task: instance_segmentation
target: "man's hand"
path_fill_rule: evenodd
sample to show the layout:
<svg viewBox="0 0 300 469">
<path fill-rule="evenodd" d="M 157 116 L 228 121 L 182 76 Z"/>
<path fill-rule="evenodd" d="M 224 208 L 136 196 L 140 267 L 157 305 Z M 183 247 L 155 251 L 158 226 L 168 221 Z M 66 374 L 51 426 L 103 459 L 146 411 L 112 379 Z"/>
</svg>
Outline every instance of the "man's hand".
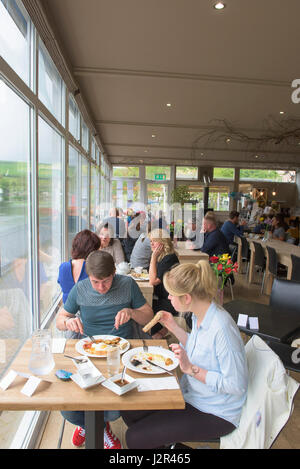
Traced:
<svg viewBox="0 0 300 469">
<path fill-rule="evenodd" d="M 118 330 L 119 326 L 129 321 L 132 317 L 132 310 L 129 308 L 124 308 L 118 312 L 115 318 L 115 324 L 114 328 Z"/>
<path fill-rule="evenodd" d="M 65 323 L 66 329 L 77 333 L 84 334 L 82 322 L 81 322 L 80 318 L 76 317 L 72 318 L 69 318 L 65 319 Z"/>
</svg>

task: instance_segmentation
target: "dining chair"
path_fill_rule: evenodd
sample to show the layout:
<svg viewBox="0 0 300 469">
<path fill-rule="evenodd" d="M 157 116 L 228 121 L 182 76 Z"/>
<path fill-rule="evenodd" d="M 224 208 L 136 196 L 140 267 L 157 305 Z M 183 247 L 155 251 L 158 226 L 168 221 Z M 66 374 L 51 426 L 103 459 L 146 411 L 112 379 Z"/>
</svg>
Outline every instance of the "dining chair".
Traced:
<svg viewBox="0 0 300 469">
<path fill-rule="evenodd" d="M 292 265 L 292 269 L 291 280 L 296 282 L 300 282 L 300 257 L 291 254 Z"/>
<path fill-rule="evenodd" d="M 300 292 L 299 283 L 291 281 L 291 280 L 275 278 L 273 283 L 271 292 L 269 305 L 275 309 L 284 311 L 289 312 L 294 312 L 299 313 L 299 328 L 300 326 Z"/>
<path fill-rule="evenodd" d="M 246 261 L 246 276 L 248 276 L 249 265 L 250 255 L 250 251 L 249 244 L 246 238 L 245 237 L 241 237 L 242 248 L 241 249 L 241 258 L 242 262 L 245 261 Z"/>
<path fill-rule="evenodd" d="M 248 389 L 246 401 L 242 409 L 239 427 L 229 434 L 222 438 L 197 441 L 197 443 L 220 443 L 220 449 L 270 449 L 287 423 L 293 412 L 293 402 L 298 391 L 300 384 L 287 374 L 282 363 L 276 353 L 259 337 L 254 334 L 245 346 L 248 368 Z M 172 444 L 171 449 L 178 447 L 176 444 Z M 197 449 L 202 449 L 200 445 Z"/>
<path fill-rule="evenodd" d="M 263 249 L 260 243 L 253 241 L 254 251 L 254 267 L 258 268 L 262 275 L 263 275 L 262 282 L 261 293 L 263 292 L 265 279 L 265 266 L 266 268 L 265 254 Z"/>
<path fill-rule="evenodd" d="M 271 286 L 275 278 L 286 278 L 287 274 L 287 271 L 285 267 L 281 266 L 278 262 L 278 258 L 277 253 L 275 249 L 269 246 L 266 247 L 267 251 L 267 264 L 266 279 L 266 283 L 268 283 L 268 294 L 269 294 Z M 269 282 L 272 282 L 270 286 Z"/>
</svg>

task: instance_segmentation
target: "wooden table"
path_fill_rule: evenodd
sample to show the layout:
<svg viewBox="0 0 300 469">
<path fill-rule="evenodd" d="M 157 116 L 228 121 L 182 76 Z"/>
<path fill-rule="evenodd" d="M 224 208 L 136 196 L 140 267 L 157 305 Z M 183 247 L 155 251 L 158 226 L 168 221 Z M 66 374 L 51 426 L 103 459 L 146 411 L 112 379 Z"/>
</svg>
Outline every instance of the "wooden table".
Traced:
<svg viewBox="0 0 300 469">
<path fill-rule="evenodd" d="M 152 309 L 153 291 L 153 287 L 154 286 L 150 285 L 149 281 L 140 281 L 136 280 L 137 283 L 147 302 L 151 307 Z"/>
<path fill-rule="evenodd" d="M 209 260 L 209 255 L 200 251 L 195 251 L 192 249 L 188 249 L 186 243 L 187 242 L 178 242 L 176 248 L 175 246 L 175 251 L 177 252 L 179 259 L 180 263 L 196 263 L 200 260 L 204 259 L 205 260 Z"/>
<path fill-rule="evenodd" d="M 248 279 L 249 283 L 252 283 L 254 271 L 254 247 L 253 242 L 259 243 L 262 247 L 267 256 L 267 246 L 274 248 L 277 254 L 278 262 L 287 267 L 287 279 L 291 281 L 292 269 L 292 263 L 291 254 L 293 254 L 300 257 L 300 247 L 291 244 L 283 241 L 275 240 L 270 240 L 266 242 L 261 239 L 248 238 L 251 255 L 250 256 L 249 276 Z M 269 280 L 273 280 L 269 274 L 268 276 L 268 263 L 266 266 L 267 282 L 265 290 L 267 294 L 270 294 L 272 286 L 272 281 Z"/>
<path fill-rule="evenodd" d="M 13 383 L 6 391 L 0 390 L 0 410 L 10 410 L 19 411 L 30 410 L 47 411 L 58 410 L 73 411 L 78 410 L 85 411 L 86 441 L 86 449 L 103 448 L 103 426 L 105 410 L 138 410 L 185 409 L 185 403 L 180 389 L 159 391 L 139 392 L 135 389 L 122 396 L 116 394 L 100 385 L 86 390 L 82 389 L 72 381 L 63 382 L 55 376 L 55 370 L 63 369 L 73 372 L 78 372 L 72 361 L 61 354 L 54 354 L 55 366 L 51 373 L 44 378 L 53 382 L 51 384 L 44 381 L 40 383 L 33 396 L 28 397 L 19 392 L 25 384 L 24 378 L 18 376 Z M 29 373 L 28 365 L 31 349 L 31 340 L 28 340 L 24 345 L 9 368 L 20 372 Z M 105 377 L 108 377 L 106 371 L 106 360 L 102 358 L 93 358 L 92 361 Z M 79 355 L 75 348 L 76 340 L 67 340 L 64 353 L 73 356 Z M 148 340 L 146 344 L 168 348 L 166 340 Z M 128 370 L 128 374 L 137 378 L 144 378 L 150 376 Z M 142 340 L 130 340 L 131 348 L 142 346 Z M 167 374 L 150 375 L 154 378 L 168 376 Z"/>
</svg>

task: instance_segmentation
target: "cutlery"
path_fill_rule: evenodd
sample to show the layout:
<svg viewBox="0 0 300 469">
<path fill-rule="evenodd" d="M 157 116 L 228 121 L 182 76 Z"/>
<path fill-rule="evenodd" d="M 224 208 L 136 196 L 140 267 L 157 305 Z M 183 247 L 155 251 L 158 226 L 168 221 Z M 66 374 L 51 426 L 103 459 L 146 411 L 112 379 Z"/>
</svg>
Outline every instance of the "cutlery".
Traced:
<svg viewBox="0 0 300 469">
<path fill-rule="evenodd" d="M 173 373 L 172 373 L 168 370 L 164 368 L 159 365 L 156 364 L 151 361 L 146 359 L 145 361 L 149 364 L 150 364 L 162 370 L 166 373 L 172 376 L 174 376 Z"/>
<path fill-rule="evenodd" d="M 71 359 L 75 361 L 75 363 L 80 364 L 88 362 L 88 359 L 84 358 L 78 358 L 80 359 L 66 355 L 63 356 Z"/>
<path fill-rule="evenodd" d="M 147 346 L 144 339 L 142 339 L 143 343 L 143 351 L 147 353 L 148 351 L 148 344 Z"/>
<path fill-rule="evenodd" d="M 96 342 L 96 340 L 93 336 L 89 336 L 85 334 L 83 335 L 89 339 L 94 343 Z"/>
<path fill-rule="evenodd" d="M 126 369 L 126 366 L 124 366 L 121 377 L 121 381 L 123 385 L 123 383 L 124 377 Z"/>
</svg>

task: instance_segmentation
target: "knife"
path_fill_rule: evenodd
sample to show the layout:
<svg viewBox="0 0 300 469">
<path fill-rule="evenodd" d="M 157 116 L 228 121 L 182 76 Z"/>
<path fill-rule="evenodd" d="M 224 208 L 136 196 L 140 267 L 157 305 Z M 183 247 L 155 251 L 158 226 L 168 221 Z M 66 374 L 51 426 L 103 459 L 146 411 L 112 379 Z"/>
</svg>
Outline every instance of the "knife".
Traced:
<svg viewBox="0 0 300 469">
<path fill-rule="evenodd" d="M 156 364 L 151 361 L 146 359 L 145 361 L 150 364 L 164 371 L 164 372 L 169 374 L 169 375 L 173 376 L 175 375 L 168 370 L 164 368 L 159 365 Z"/>
</svg>

